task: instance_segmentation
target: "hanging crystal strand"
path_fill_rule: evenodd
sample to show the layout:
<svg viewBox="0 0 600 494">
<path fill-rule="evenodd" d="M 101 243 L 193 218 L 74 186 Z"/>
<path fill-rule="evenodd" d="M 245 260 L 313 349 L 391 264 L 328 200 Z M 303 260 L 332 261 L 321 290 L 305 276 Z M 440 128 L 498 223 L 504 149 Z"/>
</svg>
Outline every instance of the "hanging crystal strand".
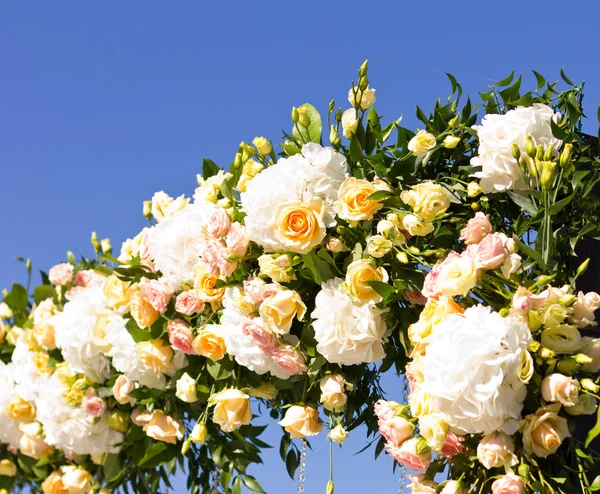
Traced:
<svg viewBox="0 0 600 494">
<path fill-rule="evenodd" d="M 304 493 L 305 489 L 305 484 L 304 486 L 305 479 L 306 461 L 307 443 L 306 439 L 302 439 L 300 454 L 299 461 L 299 467 L 298 482 L 297 493 Z"/>
<path fill-rule="evenodd" d="M 221 470 L 219 466 L 215 466 L 215 470 L 212 474 L 211 477 L 211 482 L 212 486 L 211 487 L 210 494 L 221 494 L 220 485 Z"/>
<path fill-rule="evenodd" d="M 402 400 L 401 403 L 406 405 L 408 402 L 408 397 L 409 391 L 408 380 L 405 374 L 401 375 Z M 407 493 L 406 480 L 406 473 L 407 475 L 406 469 L 403 465 L 399 465 L 400 477 L 400 487 L 399 494 L 403 494 Z"/>
</svg>

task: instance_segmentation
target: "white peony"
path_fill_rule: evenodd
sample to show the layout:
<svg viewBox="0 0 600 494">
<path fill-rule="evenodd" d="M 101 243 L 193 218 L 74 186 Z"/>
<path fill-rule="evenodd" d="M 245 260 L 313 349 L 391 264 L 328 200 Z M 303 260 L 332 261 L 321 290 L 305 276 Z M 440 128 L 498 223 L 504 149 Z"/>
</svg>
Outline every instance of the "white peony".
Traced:
<svg viewBox="0 0 600 494">
<path fill-rule="evenodd" d="M 238 305 L 235 301 L 236 290 L 231 288 L 227 288 L 223 302 L 224 308 L 220 321 L 220 333 L 225 343 L 228 354 L 234 357 L 237 363 L 261 375 L 269 372 L 274 376 L 283 379 L 289 378 L 290 374 L 279 368 L 271 358 L 258 346 L 253 338 L 243 332 L 242 327 L 243 323 L 247 316 L 241 312 Z"/>
<path fill-rule="evenodd" d="M 149 245 L 149 252 L 155 266 L 163 275 L 162 279 L 168 284 L 173 291 L 181 291 L 181 283 L 193 280 L 193 268 L 199 264 L 206 242 L 207 235 L 206 229 L 210 215 L 218 207 L 210 203 L 193 203 L 186 206 L 161 222 L 154 229 Z"/>
<path fill-rule="evenodd" d="M 512 155 L 512 147 L 515 142 L 524 153 L 526 135 L 531 137 L 535 145 L 541 145 L 545 147 L 554 146 L 555 152 L 563 143 L 554 137 L 551 130 L 551 119 L 557 120 L 560 115 L 545 105 L 539 103 L 529 107 L 519 107 L 502 115 L 491 114 L 484 117 L 481 124 L 472 127 L 478 132 L 479 144 L 478 156 L 472 158 L 470 163 L 474 166 L 481 166 L 482 170 L 474 174 L 480 181 L 481 188 L 486 192 L 495 192 L 507 190 L 522 190 L 527 188 L 519 165 Z"/>
<path fill-rule="evenodd" d="M 245 223 L 248 238 L 270 251 L 283 251 L 287 250 L 275 236 L 274 215 L 280 204 L 292 201 L 300 201 L 308 196 L 319 197 L 324 201 L 326 208 L 325 222 L 329 228 L 335 224 L 332 206 L 336 200 L 340 186 L 348 175 L 348 166 L 344 157 L 329 147 L 323 147 L 313 142 L 302 146 L 302 154 L 280 159 L 277 163 L 261 172 L 247 184 L 246 192 L 241 193 L 242 208 L 246 213 Z"/>
<path fill-rule="evenodd" d="M 317 349 L 329 362 L 347 365 L 375 362 L 381 360 L 385 355 L 383 344 L 386 340 L 387 327 L 384 318 L 385 310 L 377 308 L 374 302 L 368 302 L 361 305 L 355 304 L 350 297 L 342 289 L 343 279 L 335 278 L 324 283 L 315 300 L 315 309 L 312 314 L 315 337 L 318 343 Z"/>
<path fill-rule="evenodd" d="M 498 430 L 511 434 L 516 432 L 526 393 L 526 386 L 519 379 L 523 354 L 531 340 L 531 333 L 526 324 L 511 316 L 504 318 L 487 307 L 479 305 L 468 309 L 462 314 L 447 315 L 439 324 L 434 326 L 423 362 L 424 392 L 431 396 L 435 407 L 450 426 L 461 433 L 488 434 Z"/>
<path fill-rule="evenodd" d="M 123 374 L 128 378 L 150 388 L 161 389 L 165 389 L 166 385 L 166 376 L 161 372 L 157 372 L 143 364 L 138 357 L 139 348 L 134 340 L 126 328 L 127 321 L 117 314 L 113 314 L 110 318 L 106 326 L 106 339 L 112 344 L 107 356 L 112 357 L 112 364 L 115 369 Z M 184 354 L 177 350 L 173 350 L 174 354 L 171 366 L 168 376 L 172 376 L 178 370 L 186 366 L 187 360 Z"/>
<path fill-rule="evenodd" d="M 97 418 L 92 417 L 81 407 L 76 408 L 69 405 L 64 395 L 68 390 L 60 380 L 58 376 L 55 374 L 48 378 L 36 402 L 37 412 L 37 419 L 43 426 L 46 443 L 61 449 L 67 453 L 76 454 L 102 455 L 106 453 L 116 453 L 121 448 L 116 445 L 123 440 L 123 435 L 109 426 L 107 415 Z"/>
<path fill-rule="evenodd" d="M 106 307 L 102 283 L 95 283 L 74 295 L 72 299 L 64 306 L 64 310 L 52 317 L 51 322 L 54 326 L 56 346 L 61 350 L 64 359 L 75 372 L 84 374 L 96 383 L 102 383 L 111 375 L 110 360 L 103 354 L 107 344 L 103 339 L 102 331 L 99 319 L 110 315 L 111 311 Z"/>
</svg>

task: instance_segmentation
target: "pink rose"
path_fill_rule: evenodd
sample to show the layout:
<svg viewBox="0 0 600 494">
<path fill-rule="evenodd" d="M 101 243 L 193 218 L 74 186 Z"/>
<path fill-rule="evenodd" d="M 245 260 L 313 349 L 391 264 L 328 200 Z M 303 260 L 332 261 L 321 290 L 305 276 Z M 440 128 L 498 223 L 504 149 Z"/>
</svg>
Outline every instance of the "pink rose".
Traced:
<svg viewBox="0 0 600 494">
<path fill-rule="evenodd" d="M 152 230 L 146 227 L 142 231 L 142 237 L 140 242 L 139 255 L 141 264 L 145 265 L 147 267 L 153 272 L 155 271 L 154 263 L 150 254 L 150 235 Z"/>
<path fill-rule="evenodd" d="M 302 374 L 307 371 L 305 360 L 302 354 L 290 345 L 282 345 L 271 354 L 271 357 L 276 365 L 283 371 L 293 375 Z"/>
<path fill-rule="evenodd" d="M 231 262 L 226 259 L 229 253 L 222 242 L 214 240 L 209 240 L 205 245 L 202 255 L 202 259 L 210 275 L 219 275 L 226 277 L 230 276 L 233 271 L 237 268 L 237 262 Z"/>
<path fill-rule="evenodd" d="M 450 431 L 446 437 L 446 441 L 441 451 L 441 455 L 447 458 L 451 458 L 456 455 L 465 452 L 466 448 L 463 444 L 464 436 L 460 436 Z"/>
<path fill-rule="evenodd" d="M 244 294 L 253 304 L 259 304 L 268 298 L 278 293 L 279 291 L 279 286 L 273 282 L 268 284 L 260 278 L 250 278 L 243 282 Z"/>
<path fill-rule="evenodd" d="M 278 338 L 264 323 L 261 318 L 246 318 L 242 324 L 242 332 L 253 339 L 259 348 L 268 355 L 270 355 L 279 348 L 279 342 Z"/>
<path fill-rule="evenodd" d="M 489 215 L 485 215 L 481 212 L 477 212 L 475 216 L 469 220 L 465 228 L 460 231 L 460 240 L 463 240 L 467 245 L 480 243 L 484 237 L 485 237 L 493 231 L 493 228 L 489 220 Z"/>
<path fill-rule="evenodd" d="M 399 463 L 413 471 L 422 471 L 427 469 L 431 462 L 431 450 L 429 450 L 425 453 L 417 454 L 417 445 L 420 440 L 414 437 L 403 442 L 399 448 L 389 442 L 385 446 L 387 452 Z"/>
<path fill-rule="evenodd" d="M 414 427 L 409 421 L 402 417 L 398 416 L 394 416 L 388 419 L 378 421 L 379 429 L 382 436 L 391 444 L 396 447 L 400 447 L 401 444 L 413 435 Z"/>
<path fill-rule="evenodd" d="M 82 406 L 85 411 L 90 415 L 94 417 L 98 417 L 102 416 L 106 409 L 106 405 L 104 401 L 98 396 L 94 388 L 88 388 L 87 392 L 82 401 Z"/>
<path fill-rule="evenodd" d="M 424 280 L 422 291 L 422 295 L 427 298 L 432 298 L 437 299 L 441 294 L 437 285 L 437 282 L 443 263 L 438 263 L 428 272 Z M 452 252 L 449 256 L 456 253 Z"/>
<path fill-rule="evenodd" d="M 86 287 L 91 284 L 97 282 L 104 280 L 103 276 L 93 270 L 80 270 L 75 276 L 73 283 L 77 286 L 82 286 Z"/>
<path fill-rule="evenodd" d="M 143 292 L 143 296 L 157 312 L 164 313 L 172 296 L 172 293 L 168 285 L 164 282 L 160 280 L 150 280 L 144 282 L 142 286 Z"/>
<path fill-rule="evenodd" d="M 421 305 L 425 305 L 427 301 L 426 297 L 425 297 L 420 293 L 416 291 L 410 290 L 405 290 L 403 294 L 404 299 L 408 301 L 412 306 Z"/>
<path fill-rule="evenodd" d="M 66 292 L 65 297 L 69 301 L 73 299 L 77 294 L 84 292 L 86 288 L 82 286 L 75 286 L 77 287 L 73 287 Z"/>
<path fill-rule="evenodd" d="M 391 419 L 395 414 L 396 410 L 399 405 L 396 401 L 388 401 L 379 399 L 374 406 L 374 411 L 379 420 L 383 421 Z"/>
<path fill-rule="evenodd" d="M 210 236 L 215 239 L 219 239 L 225 235 L 228 231 L 230 227 L 231 223 L 229 216 L 225 210 L 221 208 L 216 208 L 210 215 L 208 220 L 207 231 Z"/>
<path fill-rule="evenodd" d="M 195 353 L 192 346 L 193 336 L 191 330 L 191 326 L 185 321 L 181 319 L 174 319 L 168 323 L 166 330 L 169 336 L 169 340 L 173 348 L 181 351 L 186 354 L 190 355 Z"/>
<path fill-rule="evenodd" d="M 201 312 L 204 308 L 204 302 L 200 298 L 198 294 L 195 290 L 190 290 L 180 293 L 176 298 L 175 307 L 176 311 L 182 314 L 189 316 Z"/>
<path fill-rule="evenodd" d="M 343 243 L 339 238 L 335 237 L 329 237 L 328 242 L 327 240 L 326 248 L 332 252 L 336 253 L 340 252 L 343 248 Z"/>
<path fill-rule="evenodd" d="M 512 312 L 521 315 L 525 315 L 533 306 L 533 302 L 532 293 L 524 287 L 519 286 L 516 293 L 514 295 L 512 301 Z"/>
<path fill-rule="evenodd" d="M 62 286 L 70 283 L 73 279 L 73 273 L 74 269 L 72 265 L 68 263 L 61 263 L 52 267 L 49 271 L 48 276 L 51 283 Z"/>
<path fill-rule="evenodd" d="M 249 240 L 246 235 L 245 227 L 238 222 L 234 222 L 227 233 L 225 240 L 227 246 L 230 250 L 232 254 L 238 257 L 242 257 L 245 256 L 249 245 Z"/>
<path fill-rule="evenodd" d="M 495 233 L 486 236 L 478 245 L 478 247 L 475 258 L 477 263 L 478 268 L 489 269 L 493 269 L 499 267 L 504 261 L 507 255 L 514 252 L 514 245 L 512 239 L 509 239 L 504 233 Z"/>
<path fill-rule="evenodd" d="M 516 475 L 512 474 L 507 474 L 493 482 L 492 487 L 492 494 L 523 494 L 525 491 L 525 485 L 523 479 Z"/>
</svg>

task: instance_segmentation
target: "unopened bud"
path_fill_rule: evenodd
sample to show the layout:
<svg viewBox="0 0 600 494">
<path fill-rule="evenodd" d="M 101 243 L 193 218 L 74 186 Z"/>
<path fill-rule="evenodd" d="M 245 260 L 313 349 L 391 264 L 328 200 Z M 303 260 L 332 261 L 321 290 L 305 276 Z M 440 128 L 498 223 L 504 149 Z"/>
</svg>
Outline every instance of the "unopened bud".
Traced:
<svg viewBox="0 0 600 494">
<path fill-rule="evenodd" d="M 579 276 L 582 275 L 587 269 L 589 265 L 590 259 L 591 258 L 587 258 L 583 263 L 581 263 L 577 269 L 576 273 L 578 277 Z"/>
<path fill-rule="evenodd" d="M 265 156 L 271 153 L 272 149 L 272 145 L 271 144 L 266 138 L 262 137 L 256 137 L 253 141 L 254 146 L 258 149 L 258 151 L 261 155 Z"/>
<path fill-rule="evenodd" d="M 539 350 L 539 356 L 544 359 L 550 359 L 554 357 L 555 355 L 554 351 L 553 351 L 548 348 L 544 347 Z"/>
<path fill-rule="evenodd" d="M 152 202 L 148 200 L 149 201 L 143 201 L 143 214 L 146 218 L 150 219 L 152 215 L 151 210 L 151 208 Z"/>
<path fill-rule="evenodd" d="M 531 137 L 532 136 L 527 135 L 525 139 L 525 151 L 528 156 L 532 158 L 536 157 L 536 150 L 535 145 Z"/>
<path fill-rule="evenodd" d="M 456 126 L 457 125 L 459 121 L 459 117 L 458 116 L 454 116 L 448 123 L 448 126 L 452 128 Z"/>
<path fill-rule="evenodd" d="M 480 208 L 479 203 L 477 202 L 473 202 L 471 205 L 471 209 L 474 211 L 478 211 Z"/>
<path fill-rule="evenodd" d="M 91 242 L 96 253 L 96 254 L 100 252 L 101 250 L 101 245 L 98 239 L 97 234 L 96 232 L 92 232 L 91 238 Z"/>
<path fill-rule="evenodd" d="M 331 125 L 329 138 L 329 142 L 331 143 L 334 148 L 339 149 L 339 148 L 341 144 L 341 139 L 339 134 L 335 126 Z"/>
<path fill-rule="evenodd" d="M 196 443 L 202 444 L 206 441 L 208 432 L 205 424 L 199 421 L 194 427 L 189 437 L 190 440 Z"/>
<path fill-rule="evenodd" d="M 572 358 L 566 358 L 568 359 L 560 360 L 557 364 L 557 368 L 560 373 L 567 375 L 571 375 L 580 365 Z"/>
<path fill-rule="evenodd" d="M 586 355 L 587 354 L 580 353 L 575 356 L 575 361 L 580 364 L 584 365 L 585 364 L 589 364 L 593 363 L 593 359 Z"/>
<path fill-rule="evenodd" d="M 8 290 L 5 287 L 3 290 L 2 288 L 2 293 L 4 297 L 8 296 L 9 294 Z"/>
<path fill-rule="evenodd" d="M 552 161 L 542 161 L 541 163 L 542 167 L 542 171 L 540 179 L 540 182 L 543 190 L 550 190 L 553 184 L 555 176 L 555 171 L 557 166 L 556 162 Z"/>
<path fill-rule="evenodd" d="M 367 77 L 366 75 L 362 77 L 361 78 L 359 82 L 359 89 L 361 92 L 361 97 L 362 95 L 362 91 L 365 91 L 368 87 L 369 82 Z"/>
<path fill-rule="evenodd" d="M 26 268 L 29 272 L 31 270 L 32 266 L 31 258 L 30 260 L 29 257 L 26 261 Z"/>
<path fill-rule="evenodd" d="M 310 118 L 307 113 L 305 109 L 299 107 L 298 112 L 299 116 L 298 121 L 300 125 L 304 127 L 308 127 L 310 124 Z"/>
<path fill-rule="evenodd" d="M 535 157 L 541 161 L 543 160 L 544 152 L 544 150 L 543 145 L 540 144 L 536 146 L 536 153 Z"/>
<path fill-rule="evenodd" d="M 181 452 L 182 455 L 185 455 L 189 449 L 191 445 L 191 442 L 189 438 L 185 440 L 182 445 Z"/>
<path fill-rule="evenodd" d="M 519 476 L 527 480 L 529 476 L 530 468 L 527 464 L 520 464 L 518 468 L 518 472 Z"/>
<path fill-rule="evenodd" d="M 580 381 L 582 387 L 587 390 L 593 393 L 598 393 L 599 390 L 600 392 L 600 386 L 596 385 L 593 380 L 589 378 L 585 378 Z"/>
<path fill-rule="evenodd" d="M 554 147 L 551 145 L 545 150 L 543 158 L 546 161 L 552 160 L 554 151 Z"/>
<path fill-rule="evenodd" d="M 571 143 L 568 143 L 564 145 L 562 152 L 560 156 L 559 163 L 561 167 L 565 167 L 570 164 L 571 160 L 572 152 L 573 147 Z"/>
<path fill-rule="evenodd" d="M 428 445 L 424 437 L 419 437 L 417 442 L 416 449 L 416 454 L 419 455 L 428 453 L 431 449 Z"/>
<path fill-rule="evenodd" d="M 408 264 L 409 261 L 408 257 L 406 253 L 401 251 L 396 255 L 396 259 L 401 263 L 404 264 Z"/>
<path fill-rule="evenodd" d="M 125 433 L 127 431 L 129 424 L 129 415 L 127 412 L 119 410 L 114 410 L 110 412 L 108 422 L 111 427 L 115 430 L 119 432 Z"/>
<path fill-rule="evenodd" d="M 359 71 L 358 73 L 360 77 L 364 77 L 367 73 L 368 67 L 368 60 L 365 60 L 359 69 Z"/>
<path fill-rule="evenodd" d="M 483 193 L 483 190 L 478 182 L 474 181 L 468 184 L 467 189 L 467 194 L 469 198 L 472 198 L 477 196 Z"/>
<path fill-rule="evenodd" d="M 555 275 L 542 275 L 537 278 L 535 285 L 540 286 L 538 287 L 543 287 L 550 283 L 555 277 Z"/>
<path fill-rule="evenodd" d="M 559 298 L 559 304 L 560 304 L 567 307 L 572 305 L 576 298 L 574 294 L 565 294 Z"/>
<path fill-rule="evenodd" d="M 517 143 L 513 143 L 512 150 L 512 156 L 518 161 L 519 161 L 521 156 L 521 152 L 519 147 Z"/>
<path fill-rule="evenodd" d="M 334 484 L 333 480 L 330 479 L 327 484 L 326 489 L 326 494 L 334 494 Z"/>
<path fill-rule="evenodd" d="M 510 309 L 506 308 L 503 308 L 498 312 L 501 317 L 507 317 L 510 313 Z"/>
<path fill-rule="evenodd" d="M 237 152 L 234 159 L 233 166 L 237 168 L 243 166 L 242 154 L 239 152 Z"/>
<path fill-rule="evenodd" d="M 69 263 L 74 265 L 76 261 L 74 255 L 71 251 L 67 251 L 66 256 L 67 256 L 67 260 Z"/>
<path fill-rule="evenodd" d="M 299 120 L 299 113 L 297 108 L 293 106 L 291 114 L 291 118 L 293 123 L 297 123 Z"/>
<path fill-rule="evenodd" d="M 414 246 L 412 246 L 408 248 L 408 251 L 415 255 L 419 255 L 420 254 L 420 250 L 416 247 Z"/>
<path fill-rule="evenodd" d="M 537 341 L 533 340 L 528 344 L 528 350 L 533 353 L 537 353 L 541 347 L 541 343 Z"/>
<path fill-rule="evenodd" d="M 527 315 L 528 319 L 527 323 L 529 328 L 531 331 L 535 331 L 540 328 L 542 324 L 539 312 L 531 310 Z"/>
<path fill-rule="evenodd" d="M 329 113 L 332 113 L 334 111 L 335 107 L 335 101 L 336 100 L 332 99 L 329 104 L 328 111 L 329 109 Z"/>
<path fill-rule="evenodd" d="M 104 254 L 110 255 L 112 251 L 112 248 L 111 243 L 109 238 L 104 238 L 106 239 L 102 239 L 100 243 L 102 252 Z"/>
<path fill-rule="evenodd" d="M 336 111 L 335 119 L 338 123 L 341 122 L 343 114 L 341 109 L 338 109 L 337 113 Z"/>
</svg>

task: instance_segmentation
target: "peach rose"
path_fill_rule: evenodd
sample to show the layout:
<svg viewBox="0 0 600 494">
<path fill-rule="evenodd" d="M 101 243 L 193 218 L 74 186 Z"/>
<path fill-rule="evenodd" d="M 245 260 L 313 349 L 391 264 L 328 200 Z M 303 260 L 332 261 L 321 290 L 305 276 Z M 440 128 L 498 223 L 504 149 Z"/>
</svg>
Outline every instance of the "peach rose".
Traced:
<svg viewBox="0 0 600 494">
<path fill-rule="evenodd" d="M 63 467 L 62 483 L 69 494 L 87 494 L 91 492 L 93 488 L 94 480 L 93 476 L 85 470 L 71 466 Z"/>
<path fill-rule="evenodd" d="M 390 444 L 396 447 L 400 447 L 401 444 L 412 436 L 415 428 L 413 424 L 403 417 L 395 415 L 387 419 L 378 421 L 379 430 L 381 434 L 386 440 Z"/>
<path fill-rule="evenodd" d="M 238 222 L 233 222 L 225 238 L 226 245 L 233 255 L 240 257 L 245 257 L 250 242 L 246 235 L 245 227 Z"/>
<path fill-rule="evenodd" d="M 58 471 L 54 471 L 45 479 L 41 485 L 42 490 L 43 494 L 69 494 L 69 492 L 63 483 L 62 478 L 62 474 Z"/>
<path fill-rule="evenodd" d="M 347 396 L 345 392 L 345 387 L 347 383 L 343 376 L 337 374 L 326 376 L 320 380 L 320 385 L 321 395 L 320 400 L 323 404 L 325 409 L 336 412 L 339 412 L 343 410 L 347 401 Z"/>
<path fill-rule="evenodd" d="M 523 435 L 523 443 L 524 449 L 527 454 L 534 454 L 540 457 L 546 457 L 556 452 L 565 438 L 570 437 L 567 420 L 557 414 L 562 406 L 558 403 L 539 409 L 533 414 L 526 416 L 522 424 L 521 428 Z"/>
<path fill-rule="evenodd" d="M 352 298 L 360 303 L 365 303 L 371 301 L 378 303 L 382 301 L 382 296 L 373 288 L 366 283 L 370 281 L 375 281 L 385 283 L 389 280 L 389 276 L 386 270 L 382 267 L 377 268 L 369 259 L 359 259 L 349 264 L 345 278 L 345 287 Z"/>
<path fill-rule="evenodd" d="M 201 312 L 204 308 L 204 303 L 201 299 L 197 291 L 193 290 L 188 290 L 180 293 L 176 298 L 175 310 L 180 313 L 189 316 Z"/>
<path fill-rule="evenodd" d="M 163 373 L 167 373 L 171 371 L 174 354 L 170 346 L 167 345 L 159 339 L 154 341 L 146 341 L 137 343 L 136 347 L 138 359 L 144 366 L 151 370 L 156 374 Z"/>
<path fill-rule="evenodd" d="M 230 227 L 231 223 L 230 217 L 224 209 L 220 208 L 215 208 L 208 218 L 207 231 L 208 234 L 215 239 L 219 239 L 225 235 L 228 231 Z"/>
<path fill-rule="evenodd" d="M 572 307 L 573 309 L 573 319 L 575 324 L 581 329 L 590 326 L 596 326 L 595 317 L 595 312 L 600 306 L 600 295 L 595 292 L 584 293 L 580 291 Z"/>
<path fill-rule="evenodd" d="M 548 402 L 559 402 L 566 406 L 572 406 L 576 404 L 581 386 L 577 380 L 559 373 L 554 373 L 545 377 L 542 382 L 541 391 L 543 398 Z"/>
<path fill-rule="evenodd" d="M 122 405 L 129 404 L 133 406 L 136 402 L 136 399 L 128 396 L 129 393 L 135 389 L 136 385 L 135 381 L 130 379 L 124 375 L 119 375 L 116 380 L 112 388 L 113 395 L 118 403 Z"/>
<path fill-rule="evenodd" d="M 184 353 L 189 355 L 194 354 L 194 349 L 192 343 L 193 337 L 190 324 L 182 319 L 174 319 L 167 324 L 166 330 L 169 337 L 169 341 L 174 348 L 183 352 Z"/>
<path fill-rule="evenodd" d="M 136 294 L 130 299 L 129 307 L 131 315 L 140 328 L 145 329 L 150 328 L 159 318 L 160 314 L 150 303 L 150 302 L 138 294 Z"/>
<path fill-rule="evenodd" d="M 321 199 L 314 197 L 307 203 L 300 201 L 291 201 L 283 204 L 275 211 L 274 230 L 274 237 L 288 250 L 305 255 L 322 242 L 326 234 L 326 228 L 324 219 L 325 215 L 325 205 Z"/>
<path fill-rule="evenodd" d="M 154 439 L 172 444 L 176 444 L 178 440 L 184 439 L 185 427 L 181 421 L 165 414 L 162 411 L 156 410 L 151 413 L 148 423 L 144 426 L 144 430 L 148 436 Z"/>
<path fill-rule="evenodd" d="M 305 360 L 302 354 L 290 345 L 282 345 L 274 350 L 270 356 L 276 365 L 283 371 L 293 375 L 301 374 L 305 373 L 307 369 Z"/>
<path fill-rule="evenodd" d="M 492 486 L 492 494 L 524 494 L 525 490 L 525 484 L 522 478 L 516 475 L 512 474 L 507 474 L 498 479 L 493 482 Z"/>
<path fill-rule="evenodd" d="M 477 212 L 475 216 L 468 221 L 466 227 L 460 231 L 460 240 L 464 241 L 466 245 L 474 244 L 478 244 L 482 239 L 493 231 L 493 228 L 489 220 L 489 216 L 481 212 Z"/>
<path fill-rule="evenodd" d="M 25 423 L 30 423 L 35 419 L 36 413 L 36 409 L 34 404 L 15 394 L 9 401 L 5 408 L 4 413 L 9 419 Z"/>
<path fill-rule="evenodd" d="M 423 471 L 427 469 L 431 462 L 431 449 L 428 447 L 421 448 L 420 439 L 414 437 L 405 441 L 398 447 L 391 443 L 387 443 L 385 446 L 386 451 L 399 463 L 413 471 Z"/>
<path fill-rule="evenodd" d="M 292 438 L 304 438 L 317 435 L 321 432 L 322 426 L 319 420 L 319 413 L 317 409 L 309 406 L 304 406 L 294 405 L 287 409 L 284 418 L 277 423 L 282 426 L 289 433 Z"/>
<path fill-rule="evenodd" d="M 330 251 L 336 253 L 341 252 L 343 248 L 343 243 L 339 238 L 335 237 L 329 237 L 326 244 L 326 248 Z"/>
<path fill-rule="evenodd" d="M 382 181 L 378 181 L 373 183 L 367 180 L 350 177 L 345 179 L 340 188 L 334 208 L 339 217 L 347 221 L 353 227 L 357 225 L 359 221 L 364 221 L 372 219 L 377 211 L 379 211 L 383 206 L 382 202 L 378 200 L 368 200 L 369 196 L 380 190 L 389 190 L 389 186 Z"/>
<path fill-rule="evenodd" d="M 518 463 L 518 459 L 514 453 L 515 446 L 512 437 L 500 432 L 496 432 L 484 436 L 477 447 L 477 457 L 480 463 L 487 469 L 505 467 L 512 467 Z"/>
<path fill-rule="evenodd" d="M 390 419 L 395 416 L 396 411 L 399 406 L 398 402 L 392 401 L 383 400 L 379 399 L 374 406 L 374 411 L 379 421 L 384 421 Z"/>
<path fill-rule="evenodd" d="M 19 445 L 20 452 L 26 455 L 38 460 L 52 453 L 53 448 L 44 441 L 42 434 L 42 427 L 40 423 L 36 422 L 32 422 L 21 426 L 20 429 L 23 434 L 20 438 Z"/>
<path fill-rule="evenodd" d="M 220 333 L 219 326 L 217 325 L 206 325 L 197 335 L 192 342 L 192 347 L 197 354 L 210 359 L 210 360 L 217 361 L 223 358 L 226 352 L 226 345 Z"/>
<path fill-rule="evenodd" d="M 210 274 L 205 265 L 199 265 L 194 268 L 194 287 L 200 299 L 204 302 L 214 304 L 219 304 L 223 299 L 225 291 L 225 286 L 215 288 L 215 285 L 219 279 L 216 275 Z"/>
<path fill-rule="evenodd" d="M 412 481 L 408 486 L 412 494 L 436 494 L 438 485 L 435 481 L 424 480 L 424 475 L 419 475 L 414 476 L 408 475 L 407 477 Z"/>
<path fill-rule="evenodd" d="M 73 275 L 74 267 L 69 263 L 60 263 L 50 268 L 48 275 L 49 280 L 52 284 L 61 286 L 69 284 L 73 279 Z"/>
<path fill-rule="evenodd" d="M 274 333 L 282 335 L 289 333 L 294 318 L 302 322 L 307 309 L 300 296 L 295 290 L 282 290 L 264 300 L 260 306 L 259 312 L 262 319 Z"/>
<path fill-rule="evenodd" d="M 231 432 L 241 427 L 241 426 L 250 424 L 252 417 L 252 413 L 249 399 L 249 395 L 237 389 L 229 388 L 211 396 L 209 399 L 209 404 L 215 405 L 213 416 L 213 422 L 219 425 L 224 432 Z"/>
</svg>

